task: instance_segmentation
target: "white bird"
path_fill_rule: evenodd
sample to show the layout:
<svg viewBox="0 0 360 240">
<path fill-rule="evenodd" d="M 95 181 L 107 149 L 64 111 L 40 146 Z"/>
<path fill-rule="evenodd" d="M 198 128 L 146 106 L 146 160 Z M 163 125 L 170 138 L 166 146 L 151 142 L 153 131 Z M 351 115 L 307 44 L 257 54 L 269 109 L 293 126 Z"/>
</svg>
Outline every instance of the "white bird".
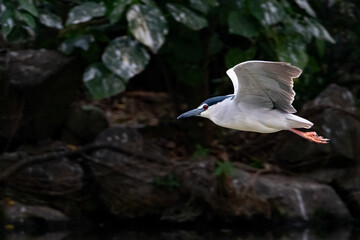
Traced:
<svg viewBox="0 0 360 240">
<path fill-rule="evenodd" d="M 293 66 L 289 63 L 283 62 L 255 61 L 249 61 L 238 64 L 226 72 L 232 81 L 234 88 L 234 94 L 223 96 L 212 97 L 206 100 L 197 108 L 181 114 L 178 119 L 194 116 L 198 116 L 210 119 L 216 124 L 223 127 L 239 130 L 263 133 L 271 133 L 283 130 L 288 130 L 310 141 L 318 143 L 328 143 L 329 139 L 319 136 L 314 132 L 303 132 L 295 129 L 298 128 L 304 128 L 308 129 L 313 126 L 313 123 L 301 117 L 294 115 L 296 111 L 292 104 L 295 94 L 293 87 L 293 78 L 299 77 L 303 71 L 300 68 Z"/>
</svg>

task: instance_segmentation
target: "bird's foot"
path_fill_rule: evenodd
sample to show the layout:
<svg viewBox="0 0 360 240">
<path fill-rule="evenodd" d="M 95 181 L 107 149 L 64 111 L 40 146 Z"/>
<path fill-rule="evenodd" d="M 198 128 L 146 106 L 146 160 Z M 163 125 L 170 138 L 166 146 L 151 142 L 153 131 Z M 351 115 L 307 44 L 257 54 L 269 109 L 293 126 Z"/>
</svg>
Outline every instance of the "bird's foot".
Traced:
<svg viewBox="0 0 360 240">
<path fill-rule="evenodd" d="M 316 132 L 302 132 L 298 130 L 294 129 L 290 129 L 292 132 L 312 142 L 321 143 L 325 144 L 329 142 L 330 139 L 325 138 L 321 136 L 318 136 Z"/>
</svg>

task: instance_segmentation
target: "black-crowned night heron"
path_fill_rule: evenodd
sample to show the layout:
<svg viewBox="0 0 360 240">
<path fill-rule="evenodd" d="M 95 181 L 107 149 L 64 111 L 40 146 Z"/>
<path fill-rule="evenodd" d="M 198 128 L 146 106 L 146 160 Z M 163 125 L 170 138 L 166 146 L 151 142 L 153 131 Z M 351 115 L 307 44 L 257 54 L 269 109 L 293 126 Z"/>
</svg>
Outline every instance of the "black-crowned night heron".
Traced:
<svg viewBox="0 0 360 240">
<path fill-rule="evenodd" d="M 289 130 L 298 135 L 310 141 L 318 143 L 328 143 L 329 139 L 319 136 L 314 132 L 301 132 L 295 128 L 304 128 L 308 129 L 313 126 L 313 123 L 301 117 L 294 115 L 296 111 L 292 104 L 295 94 L 293 87 L 293 78 L 298 78 L 303 71 L 297 67 L 293 66 L 289 63 L 281 62 L 257 61 L 248 61 L 239 64 L 230 69 L 226 72 L 232 81 L 234 88 L 234 94 L 223 96 L 212 97 L 206 100 L 197 108 L 181 114 L 177 119 L 195 116 L 205 117 L 209 119 L 219 126 L 238 130 L 265 133 L 271 133 L 283 130 Z"/>
</svg>

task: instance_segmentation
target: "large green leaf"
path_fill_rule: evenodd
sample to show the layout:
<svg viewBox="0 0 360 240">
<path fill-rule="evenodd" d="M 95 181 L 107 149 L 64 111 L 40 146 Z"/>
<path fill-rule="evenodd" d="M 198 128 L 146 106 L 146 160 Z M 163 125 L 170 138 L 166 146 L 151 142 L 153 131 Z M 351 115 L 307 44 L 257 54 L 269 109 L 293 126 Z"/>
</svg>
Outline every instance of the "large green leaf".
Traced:
<svg viewBox="0 0 360 240">
<path fill-rule="evenodd" d="M 207 21 L 204 17 L 200 16 L 194 12 L 187 8 L 181 5 L 168 3 L 166 6 L 169 12 L 175 20 L 182 23 L 192 30 L 199 30 L 207 26 L 208 25 Z"/>
<path fill-rule="evenodd" d="M 123 80 L 111 72 L 101 63 L 95 63 L 89 66 L 88 66 L 83 75 L 83 80 L 91 95 L 93 99 L 100 99 L 109 97 L 124 91 L 126 86 Z"/>
<path fill-rule="evenodd" d="M 39 14 L 37 9 L 33 1 L 34 0 L 19 0 L 20 8 L 23 9 L 28 12 L 34 16 L 38 17 L 38 13 Z"/>
<path fill-rule="evenodd" d="M 259 33 L 259 25 L 257 21 L 252 16 L 248 14 L 244 11 L 232 11 L 231 13 L 230 11 L 228 18 L 229 32 L 231 33 L 240 35 L 247 38 L 251 38 L 258 35 Z"/>
<path fill-rule="evenodd" d="M 114 73 L 123 79 L 127 80 L 144 70 L 149 61 L 150 57 L 146 50 L 140 45 L 137 41 L 133 40 L 126 36 L 115 39 L 109 43 L 104 52 L 102 56 L 102 60 L 106 67 Z"/>
<path fill-rule="evenodd" d="M 133 1 L 129 0 L 109 0 L 107 6 L 107 14 L 109 18 L 111 24 L 113 24 L 119 21 L 121 18 L 127 5 L 128 5 Z"/>
<path fill-rule="evenodd" d="M 313 37 L 311 33 L 311 32 L 308 31 L 307 26 L 302 23 L 304 22 L 301 22 L 296 19 L 288 18 L 285 25 L 286 27 L 286 31 L 290 34 L 298 33 L 299 34 L 303 36 L 306 42 L 309 42 L 312 38 Z"/>
<path fill-rule="evenodd" d="M 307 30 L 316 38 L 323 39 L 330 42 L 331 43 L 335 43 L 335 41 L 329 33 L 325 28 L 324 26 L 314 19 L 310 18 L 306 18 L 304 19 L 307 24 Z"/>
<path fill-rule="evenodd" d="M 215 7 L 219 5 L 218 1 L 216 0 L 189 0 L 191 7 L 195 9 L 204 13 L 207 13 L 210 9 L 211 7 Z"/>
<path fill-rule="evenodd" d="M 325 52 L 325 48 L 326 46 L 325 41 L 321 39 L 316 39 L 316 41 L 315 41 L 318 52 L 321 57 L 323 57 Z"/>
<path fill-rule="evenodd" d="M 244 51 L 244 50 L 237 48 L 233 48 L 226 52 L 225 59 L 225 64 L 227 68 L 231 68 L 240 63 L 245 61 L 252 60 L 255 55 L 256 51 L 256 49 L 254 48 L 250 48 Z"/>
<path fill-rule="evenodd" d="M 165 18 L 161 12 L 158 8 L 151 5 L 144 5 L 136 4 L 131 6 L 127 13 L 127 18 L 130 30 L 136 39 L 151 49 L 154 54 L 158 51 L 165 41 L 165 36 L 168 32 L 167 23 Z"/>
<path fill-rule="evenodd" d="M 39 16 L 39 19 L 40 23 L 48 27 L 52 28 L 61 29 L 63 28 L 62 21 L 60 17 L 52 13 L 48 12 L 41 12 Z"/>
<path fill-rule="evenodd" d="M 2 34 L 6 37 L 13 29 L 15 27 L 14 12 L 10 10 L 6 9 L 2 14 L 0 19 L 1 29 Z"/>
<path fill-rule="evenodd" d="M 279 60 L 285 62 L 289 62 L 296 66 L 300 68 L 304 68 L 306 65 L 308 61 L 308 56 L 306 52 L 306 47 L 305 43 L 300 40 L 287 38 L 285 38 L 280 41 L 276 47 L 276 50 Z"/>
<path fill-rule="evenodd" d="M 285 12 L 282 6 L 278 1 L 274 0 L 249 0 L 248 3 L 249 9 L 252 15 L 253 15 L 261 22 L 263 26 L 267 26 L 278 23 L 278 22 L 282 20 L 285 15 Z"/>
<path fill-rule="evenodd" d="M 34 17 L 30 14 L 29 14 L 26 12 L 19 11 L 18 13 L 19 19 L 20 19 L 28 26 L 34 29 L 36 27 L 36 23 Z"/>
<path fill-rule="evenodd" d="M 30 39 L 34 39 L 35 34 L 32 28 L 25 26 L 16 25 L 12 30 L 6 37 L 7 42 L 11 42 L 24 43 Z"/>
<path fill-rule="evenodd" d="M 89 21 L 90 20 L 96 17 L 101 17 L 105 15 L 106 9 L 103 2 L 95 3 L 97 2 L 86 2 L 82 4 L 73 8 L 69 11 L 68 18 L 66 22 L 66 25 L 76 24 Z"/>
<path fill-rule="evenodd" d="M 75 37 L 66 39 L 64 42 L 62 42 L 59 48 L 59 50 L 66 54 L 71 54 L 74 49 L 75 48 L 79 48 L 85 51 L 88 50 L 91 44 L 95 40 L 93 36 L 91 35 L 80 35 Z"/>
<path fill-rule="evenodd" d="M 305 10 L 310 16 L 315 17 L 316 17 L 316 15 L 314 11 L 311 7 L 307 0 L 295 0 L 295 1 L 299 7 Z"/>
</svg>

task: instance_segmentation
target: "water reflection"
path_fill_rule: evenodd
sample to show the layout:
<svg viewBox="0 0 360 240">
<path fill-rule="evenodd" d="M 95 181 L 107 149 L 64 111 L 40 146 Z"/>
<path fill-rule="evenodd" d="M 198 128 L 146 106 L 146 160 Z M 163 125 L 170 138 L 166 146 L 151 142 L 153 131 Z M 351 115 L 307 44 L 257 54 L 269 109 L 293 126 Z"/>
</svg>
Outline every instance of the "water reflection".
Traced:
<svg viewBox="0 0 360 240">
<path fill-rule="evenodd" d="M 87 232 L 70 232 L 65 231 L 48 233 L 40 235 L 29 235 L 23 232 L 16 232 L 10 233 L 5 236 L 5 240 L 17 240 L 21 239 L 38 240 L 80 240 L 84 239 L 89 240 L 151 240 L 347 240 L 358 239 L 360 235 L 358 231 L 354 231 L 350 228 L 348 229 L 341 229 L 334 231 L 328 230 L 328 232 L 320 231 L 322 232 L 307 229 L 296 231 L 287 231 L 263 232 L 259 233 L 253 232 L 239 232 L 234 230 L 202 231 L 181 230 L 163 231 L 147 231 L 125 230 L 114 232 L 105 231 Z"/>
</svg>

